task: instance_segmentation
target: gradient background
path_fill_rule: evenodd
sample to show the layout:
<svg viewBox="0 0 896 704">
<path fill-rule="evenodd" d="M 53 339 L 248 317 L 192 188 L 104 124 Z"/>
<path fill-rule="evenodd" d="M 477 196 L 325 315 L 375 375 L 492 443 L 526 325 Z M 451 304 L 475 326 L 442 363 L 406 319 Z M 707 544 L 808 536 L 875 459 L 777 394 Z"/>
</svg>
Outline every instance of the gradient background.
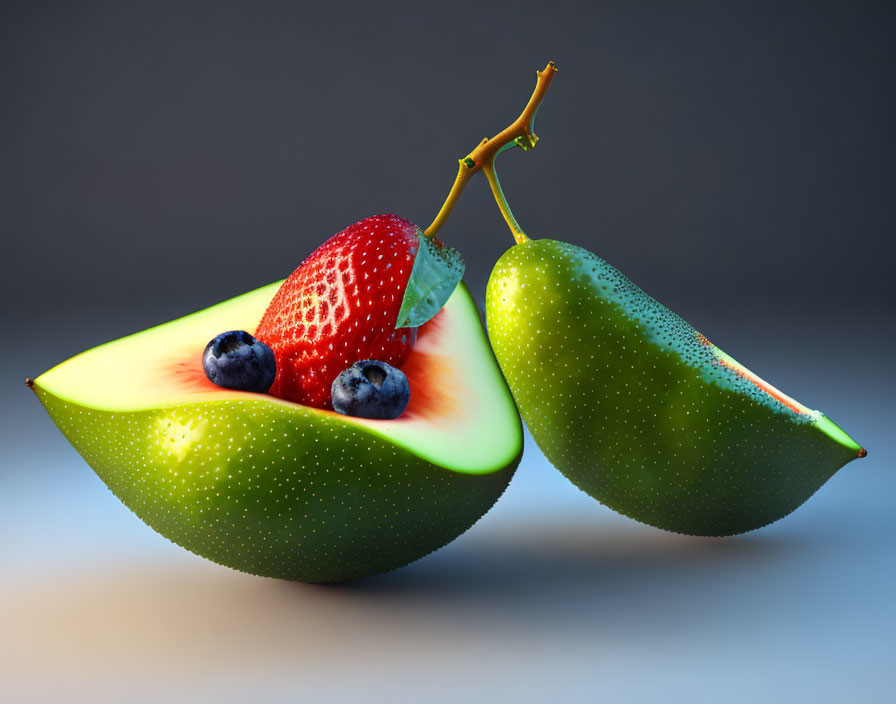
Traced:
<svg viewBox="0 0 896 704">
<path fill-rule="evenodd" d="M 244 700 L 253 695 L 382 701 L 549 701 L 564 699 L 619 701 L 887 701 L 896 699 L 896 473 L 893 466 L 893 236 L 896 219 L 896 12 L 892 3 L 627 2 L 461 3 L 250 3 L 169 4 L 0 3 L 0 219 L 4 340 L 0 432 L 0 686 L 12 700 Z M 849 465 L 793 516 L 750 535 L 724 540 L 677 537 L 617 516 L 575 489 L 529 444 L 516 478 L 495 509 L 462 539 L 402 571 L 352 584 L 321 587 L 254 578 L 212 565 L 159 538 L 119 504 L 63 438 L 21 383 L 81 350 L 187 313 L 285 276 L 324 238 L 366 215 L 392 211 L 427 226 L 451 184 L 458 158 L 516 117 L 548 57 L 561 68 L 538 120 L 539 148 L 502 157 L 500 175 L 526 232 L 576 242 L 608 259 L 743 363 L 811 407 L 822 409 L 871 451 L 868 459 Z M 440 236 L 466 253 L 469 285 L 481 302 L 490 265 L 512 242 L 483 182 L 476 178 Z"/>
</svg>

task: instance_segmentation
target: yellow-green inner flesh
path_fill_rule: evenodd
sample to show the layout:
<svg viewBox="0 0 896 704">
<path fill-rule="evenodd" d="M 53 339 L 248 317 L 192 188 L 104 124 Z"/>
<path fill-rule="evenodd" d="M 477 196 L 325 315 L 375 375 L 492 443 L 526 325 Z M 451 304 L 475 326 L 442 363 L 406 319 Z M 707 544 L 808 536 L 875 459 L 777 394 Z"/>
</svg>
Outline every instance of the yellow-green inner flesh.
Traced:
<svg viewBox="0 0 896 704">
<path fill-rule="evenodd" d="M 410 378 L 412 399 L 407 413 L 395 421 L 381 421 L 356 418 L 294 404 L 268 395 L 229 390 L 213 386 L 203 375 L 201 356 L 207 342 L 222 331 L 238 329 L 254 332 L 267 306 L 279 286 L 278 282 L 193 314 L 95 348 L 58 365 L 35 380 L 36 386 L 62 399 L 97 410 L 123 412 L 182 405 L 251 400 L 259 404 L 278 404 L 336 419 L 394 443 L 435 464 L 463 473 L 484 473 L 503 468 L 518 455 L 523 440 L 516 408 L 498 369 L 480 323 L 476 306 L 464 284 L 459 285 L 441 312 L 425 326 L 405 368 Z M 426 396 L 425 402 L 414 398 L 415 391 Z M 186 442 L 190 432 L 180 433 Z"/>
</svg>

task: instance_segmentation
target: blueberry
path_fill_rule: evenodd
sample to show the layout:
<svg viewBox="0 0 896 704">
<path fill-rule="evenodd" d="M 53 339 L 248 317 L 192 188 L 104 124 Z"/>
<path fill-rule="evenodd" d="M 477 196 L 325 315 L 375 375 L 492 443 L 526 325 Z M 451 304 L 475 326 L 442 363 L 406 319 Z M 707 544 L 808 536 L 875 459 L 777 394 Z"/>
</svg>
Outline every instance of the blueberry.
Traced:
<svg viewBox="0 0 896 704">
<path fill-rule="evenodd" d="M 355 363 L 340 374 L 333 383 L 331 389 L 332 404 L 335 410 L 341 414 L 365 418 L 389 420 L 399 417 L 407 407 L 410 396 L 410 389 L 406 375 L 398 369 L 386 363 L 375 360 L 363 360 Z"/>
<path fill-rule="evenodd" d="M 276 373 L 275 357 L 271 348 L 243 330 L 233 330 L 218 335 L 208 343 L 203 354 L 203 367 L 208 379 L 217 385 L 225 388 L 263 393 L 269 389 L 274 380 Z"/>
</svg>

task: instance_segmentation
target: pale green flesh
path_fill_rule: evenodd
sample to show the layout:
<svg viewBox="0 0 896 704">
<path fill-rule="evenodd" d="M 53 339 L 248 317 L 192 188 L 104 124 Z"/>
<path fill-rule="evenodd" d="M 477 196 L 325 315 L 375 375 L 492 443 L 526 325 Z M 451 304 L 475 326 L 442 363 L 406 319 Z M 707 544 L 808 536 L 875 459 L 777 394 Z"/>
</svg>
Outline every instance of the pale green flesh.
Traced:
<svg viewBox="0 0 896 704">
<path fill-rule="evenodd" d="M 117 413 L 230 401 L 250 402 L 261 408 L 272 405 L 293 409 L 298 415 L 345 424 L 384 439 L 436 465 L 464 473 L 484 473 L 503 468 L 519 454 L 522 440 L 517 412 L 485 338 L 474 302 L 462 283 L 419 341 L 405 367 L 411 383 L 412 400 L 407 413 L 395 421 L 377 421 L 350 417 L 286 402 L 267 395 L 220 389 L 204 379 L 201 363 L 202 352 L 208 340 L 221 332 L 237 328 L 253 332 L 278 286 L 278 282 L 177 320 L 89 350 L 51 369 L 34 381 L 37 387 L 59 398 L 92 409 Z M 425 412 L 415 412 L 415 387 L 435 396 Z"/>
<path fill-rule="evenodd" d="M 819 412 L 819 416 L 815 422 L 816 429 L 822 432 L 836 442 L 853 452 L 860 453 L 864 449 L 835 423 Z"/>
</svg>

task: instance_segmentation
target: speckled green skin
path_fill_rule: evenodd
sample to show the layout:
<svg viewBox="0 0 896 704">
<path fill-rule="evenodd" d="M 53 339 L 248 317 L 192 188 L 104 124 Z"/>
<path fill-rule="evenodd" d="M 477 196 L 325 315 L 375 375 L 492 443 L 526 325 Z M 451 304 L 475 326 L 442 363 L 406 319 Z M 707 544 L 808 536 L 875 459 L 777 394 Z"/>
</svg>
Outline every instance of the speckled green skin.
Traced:
<svg viewBox="0 0 896 704">
<path fill-rule="evenodd" d="M 146 523 L 172 541 L 215 562 L 257 575 L 314 582 L 342 581 L 398 568 L 448 543 L 473 525 L 498 499 L 513 475 L 520 456 L 505 468 L 487 474 L 463 474 L 439 467 L 360 428 L 348 427 L 335 416 L 268 403 L 231 401 L 194 403 L 136 412 L 112 413 L 75 405 L 35 387 L 35 391 L 62 432 L 114 493 Z M 166 440 L 178 449 L 172 454 Z"/>
<path fill-rule="evenodd" d="M 581 489 L 618 512 L 657 527 L 688 534 L 731 535 L 761 527 L 794 511 L 857 452 L 820 431 L 810 416 L 797 414 L 723 365 L 690 325 L 649 296 L 612 266 L 580 247 L 544 238 L 515 245 L 500 258 L 488 282 L 486 310 L 489 338 L 517 405 L 536 442 L 548 459 Z"/>
</svg>

